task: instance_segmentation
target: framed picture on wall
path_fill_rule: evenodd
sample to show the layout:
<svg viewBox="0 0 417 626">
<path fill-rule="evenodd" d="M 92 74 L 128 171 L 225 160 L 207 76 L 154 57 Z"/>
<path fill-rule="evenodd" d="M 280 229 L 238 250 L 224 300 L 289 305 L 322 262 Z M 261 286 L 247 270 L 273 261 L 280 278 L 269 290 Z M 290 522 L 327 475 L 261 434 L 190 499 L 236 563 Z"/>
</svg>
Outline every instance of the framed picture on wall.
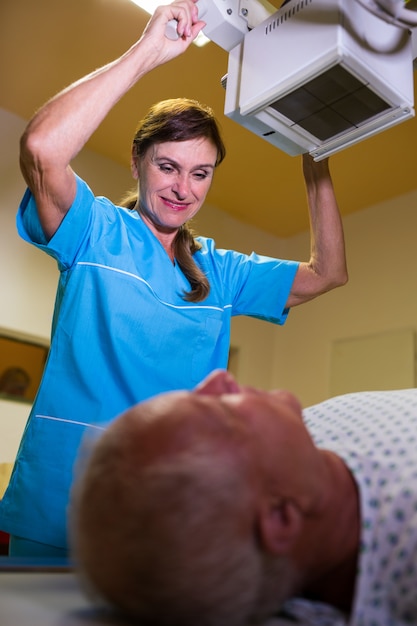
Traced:
<svg viewBox="0 0 417 626">
<path fill-rule="evenodd" d="M 22 334 L 0 329 L 0 398 L 24 402 L 33 402 L 40 382 L 50 346 L 47 341 Z"/>
</svg>

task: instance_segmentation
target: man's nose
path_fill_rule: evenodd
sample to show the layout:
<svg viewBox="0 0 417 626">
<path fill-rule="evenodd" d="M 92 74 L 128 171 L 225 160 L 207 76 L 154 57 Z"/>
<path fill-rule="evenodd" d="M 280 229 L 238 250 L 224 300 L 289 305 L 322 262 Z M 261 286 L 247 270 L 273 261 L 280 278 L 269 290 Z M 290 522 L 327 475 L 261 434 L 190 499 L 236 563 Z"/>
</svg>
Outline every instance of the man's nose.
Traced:
<svg viewBox="0 0 417 626">
<path fill-rule="evenodd" d="M 202 395 L 220 395 L 226 393 L 238 393 L 241 389 L 231 373 L 226 370 L 216 370 L 209 375 L 196 387 L 195 392 Z"/>
</svg>

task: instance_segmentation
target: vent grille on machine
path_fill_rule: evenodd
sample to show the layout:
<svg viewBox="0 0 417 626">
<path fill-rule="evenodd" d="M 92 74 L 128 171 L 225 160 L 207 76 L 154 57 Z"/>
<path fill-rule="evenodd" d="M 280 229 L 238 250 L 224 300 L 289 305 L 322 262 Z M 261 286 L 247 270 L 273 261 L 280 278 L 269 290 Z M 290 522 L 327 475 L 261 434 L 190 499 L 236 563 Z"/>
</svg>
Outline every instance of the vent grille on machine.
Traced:
<svg viewBox="0 0 417 626">
<path fill-rule="evenodd" d="M 270 33 L 293 16 L 298 13 L 314 1 L 312 0 L 302 0 L 292 5 L 288 10 L 284 10 L 285 2 L 281 7 L 279 16 L 274 19 L 266 25 L 266 34 Z"/>
</svg>

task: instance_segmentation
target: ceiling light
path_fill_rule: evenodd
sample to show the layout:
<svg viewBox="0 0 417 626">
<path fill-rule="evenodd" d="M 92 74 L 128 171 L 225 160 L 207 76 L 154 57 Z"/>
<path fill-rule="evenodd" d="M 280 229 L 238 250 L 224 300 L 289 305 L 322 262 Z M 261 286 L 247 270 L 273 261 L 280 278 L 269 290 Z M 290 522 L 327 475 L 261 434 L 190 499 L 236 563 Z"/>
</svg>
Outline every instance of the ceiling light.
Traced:
<svg viewBox="0 0 417 626">
<path fill-rule="evenodd" d="M 157 6 L 170 4 L 173 0 L 132 0 L 132 2 L 144 10 L 148 13 L 152 15 L 157 7 Z M 194 39 L 193 43 L 199 47 L 206 45 L 210 41 L 201 31 L 195 39 Z"/>
</svg>

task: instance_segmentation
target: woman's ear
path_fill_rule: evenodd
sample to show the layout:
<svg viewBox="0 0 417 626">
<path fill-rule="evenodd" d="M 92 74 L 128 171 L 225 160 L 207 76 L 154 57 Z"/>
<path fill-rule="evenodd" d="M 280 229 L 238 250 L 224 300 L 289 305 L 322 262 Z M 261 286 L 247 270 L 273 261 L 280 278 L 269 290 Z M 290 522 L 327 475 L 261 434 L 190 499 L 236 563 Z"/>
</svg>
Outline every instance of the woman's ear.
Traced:
<svg viewBox="0 0 417 626">
<path fill-rule="evenodd" d="M 258 513 L 258 525 L 260 540 L 263 548 L 269 553 L 277 556 L 290 553 L 292 547 L 299 536 L 303 523 L 303 514 L 297 505 L 293 501 L 287 500 L 278 502 L 274 501 L 269 501 L 262 504 Z"/>
<path fill-rule="evenodd" d="M 131 172 L 134 179 L 137 180 L 139 179 L 138 161 L 139 157 L 137 155 L 135 146 L 132 147 L 131 158 Z"/>
</svg>

